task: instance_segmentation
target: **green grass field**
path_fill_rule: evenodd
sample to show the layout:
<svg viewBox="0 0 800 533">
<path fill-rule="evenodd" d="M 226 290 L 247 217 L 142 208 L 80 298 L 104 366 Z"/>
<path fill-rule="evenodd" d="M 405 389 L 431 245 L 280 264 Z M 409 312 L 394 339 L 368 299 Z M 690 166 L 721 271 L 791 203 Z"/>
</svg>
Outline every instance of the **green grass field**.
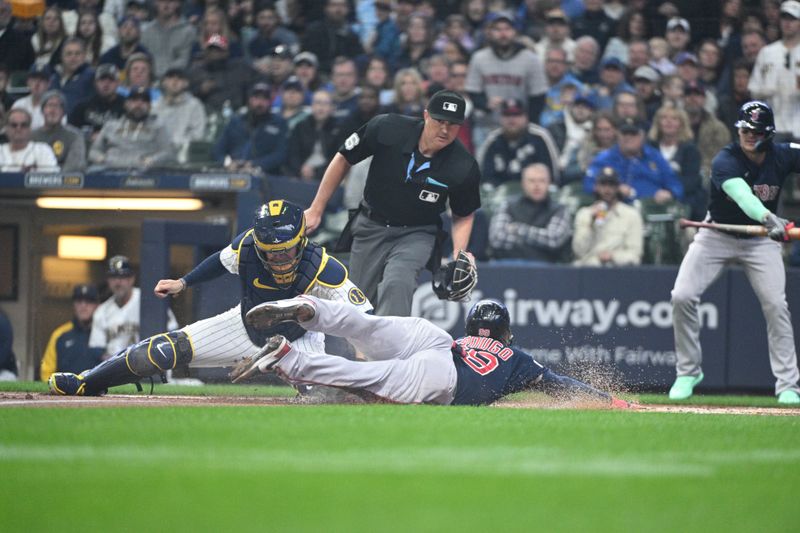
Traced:
<svg viewBox="0 0 800 533">
<path fill-rule="evenodd" d="M 0 408 L 0 530 L 7 531 L 523 531 L 797 531 L 800 527 L 798 503 L 800 417 L 677 414 L 599 410 L 553 410 L 374 405 L 284 406 L 220 406 L 76 408 Z M 288 394 L 287 389 L 244 387 L 245 393 Z M 737 404 L 775 406 L 774 398 L 743 399 Z M 41 390 L 40 385 L 21 384 L 1 390 Z M 215 394 L 214 386 L 190 390 L 189 394 Z M 665 404 L 664 395 L 640 398 Z M 230 387 L 220 387 L 216 393 L 230 394 Z"/>
</svg>

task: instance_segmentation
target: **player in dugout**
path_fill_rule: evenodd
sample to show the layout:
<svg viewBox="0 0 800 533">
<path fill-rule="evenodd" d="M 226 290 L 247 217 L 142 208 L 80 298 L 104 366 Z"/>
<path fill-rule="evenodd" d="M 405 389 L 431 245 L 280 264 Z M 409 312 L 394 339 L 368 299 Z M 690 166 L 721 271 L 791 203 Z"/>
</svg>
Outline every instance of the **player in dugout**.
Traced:
<svg viewBox="0 0 800 533">
<path fill-rule="evenodd" d="M 51 393 L 65 395 L 102 395 L 111 387 L 140 381 L 163 373 L 179 364 L 187 364 L 191 367 L 230 367 L 245 354 L 257 352 L 274 335 L 281 334 L 309 353 L 324 353 L 324 337 L 322 333 L 309 331 L 296 324 L 280 324 L 264 330 L 257 330 L 244 322 L 245 313 L 263 302 L 303 295 L 312 295 L 321 299 L 338 301 L 360 313 L 371 312 L 372 306 L 361 290 L 349 280 L 345 267 L 322 247 L 308 240 L 306 236 L 306 223 L 302 208 L 285 200 L 274 200 L 260 207 L 255 215 L 253 227 L 238 235 L 230 245 L 206 258 L 201 264 L 180 279 L 162 279 L 156 284 L 155 293 L 160 297 L 179 294 L 190 286 L 214 279 L 227 273 L 238 275 L 241 283 L 241 302 L 224 313 L 191 324 L 183 328 L 147 338 L 120 351 L 103 363 L 81 373 L 54 373 L 48 381 Z"/>
<path fill-rule="evenodd" d="M 396 403 L 418 403 L 448 405 L 486 405 L 514 392 L 533 389 L 558 397 L 583 400 L 620 409 L 638 408 L 632 404 L 570 377 L 558 374 L 540 364 L 528 354 L 512 346 L 513 337 L 507 308 L 495 300 L 482 300 L 473 305 L 466 318 L 466 336 L 455 341 L 448 333 L 423 318 L 366 315 L 345 304 L 304 295 L 292 299 L 265 303 L 255 307 L 247 314 L 248 324 L 268 331 L 288 321 L 309 330 L 346 338 L 355 348 L 368 357 L 369 361 L 352 361 L 329 355 L 309 352 L 280 335 L 274 335 L 259 352 L 242 360 L 231 373 L 234 383 L 272 370 L 292 384 L 315 384 L 342 388 L 369 398 Z"/>
</svg>

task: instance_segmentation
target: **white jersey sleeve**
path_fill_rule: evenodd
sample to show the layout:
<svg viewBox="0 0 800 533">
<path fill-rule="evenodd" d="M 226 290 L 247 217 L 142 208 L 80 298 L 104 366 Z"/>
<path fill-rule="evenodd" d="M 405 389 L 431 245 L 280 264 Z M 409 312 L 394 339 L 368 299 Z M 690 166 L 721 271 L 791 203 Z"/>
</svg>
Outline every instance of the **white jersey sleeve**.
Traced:
<svg viewBox="0 0 800 533">
<path fill-rule="evenodd" d="M 219 257 L 222 264 L 230 273 L 234 274 L 238 274 L 238 266 L 239 256 L 237 251 L 233 250 L 232 246 L 229 245 L 221 251 Z"/>
<path fill-rule="evenodd" d="M 373 307 L 362 291 L 348 278 L 340 285 L 336 287 L 319 283 L 314 284 L 308 294 L 325 300 L 347 302 L 353 305 L 362 312 L 366 313 L 372 311 Z"/>
</svg>

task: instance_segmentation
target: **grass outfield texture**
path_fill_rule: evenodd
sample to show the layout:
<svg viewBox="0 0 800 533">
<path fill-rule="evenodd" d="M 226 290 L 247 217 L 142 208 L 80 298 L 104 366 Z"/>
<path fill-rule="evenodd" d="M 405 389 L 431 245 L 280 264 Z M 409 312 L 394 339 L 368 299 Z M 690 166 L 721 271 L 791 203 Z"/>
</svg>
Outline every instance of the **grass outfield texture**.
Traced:
<svg viewBox="0 0 800 533">
<path fill-rule="evenodd" d="M 460 531 L 798 531 L 798 488 L 800 477 L 800 417 L 677 414 L 599 410 L 556 410 L 378 405 L 287 406 L 229 406 L 70 408 L 0 408 L 0 530 L 5 531 Z"/>
</svg>

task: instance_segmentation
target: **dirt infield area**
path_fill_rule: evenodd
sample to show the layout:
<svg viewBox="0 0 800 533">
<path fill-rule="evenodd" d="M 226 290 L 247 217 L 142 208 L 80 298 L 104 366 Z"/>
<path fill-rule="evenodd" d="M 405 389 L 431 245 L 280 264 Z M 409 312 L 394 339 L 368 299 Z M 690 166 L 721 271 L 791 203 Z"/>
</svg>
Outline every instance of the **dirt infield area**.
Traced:
<svg viewBox="0 0 800 533">
<path fill-rule="evenodd" d="M 20 392 L 0 392 L 0 407 L 41 407 L 45 408 L 82 407 L 107 408 L 114 407 L 158 407 L 181 406 L 263 406 L 310 405 L 324 403 L 319 401 L 307 401 L 286 397 L 206 396 L 122 395 L 110 395 L 98 397 L 63 397 L 40 393 Z M 800 416 L 800 408 L 760 407 L 705 406 L 695 405 L 659 405 L 649 404 L 640 406 L 636 411 L 646 413 L 677 413 L 780 416 Z M 493 406 L 498 408 L 543 409 L 595 409 L 605 407 L 596 403 L 588 404 L 578 404 L 570 402 L 537 401 L 523 402 L 502 401 Z M 326 403 L 356 403 L 352 401 L 325 402 Z"/>
</svg>

